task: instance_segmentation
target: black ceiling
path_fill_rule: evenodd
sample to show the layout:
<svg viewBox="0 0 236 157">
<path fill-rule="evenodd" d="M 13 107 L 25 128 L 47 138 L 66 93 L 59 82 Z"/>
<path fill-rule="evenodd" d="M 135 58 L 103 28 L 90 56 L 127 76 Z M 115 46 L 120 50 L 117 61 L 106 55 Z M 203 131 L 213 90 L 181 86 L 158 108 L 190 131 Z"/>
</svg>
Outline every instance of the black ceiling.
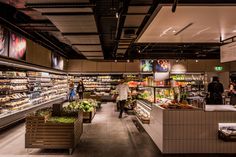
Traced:
<svg viewBox="0 0 236 157">
<path fill-rule="evenodd" d="M 103 51 L 104 59 L 121 59 L 154 58 L 200 58 L 204 59 L 209 58 L 214 59 L 219 57 L 219 51 L 220 43 L 207 44 L 205 43 L 196 44 L 192 43 L 164 44 L 151 43 L 141 44 L 134 43 L 134 41 L 140 33 L 158 5 L 165 3 L 172 4 L 174 0 L 96 0 L 90 0 L 89 5 L 93 8 L 93 12 L 96 22 L 99 36 Z M 43 14 L 33 9 L 35 6 L 25 5 L 27 0 L 0 0 L 0 20 L 2 24 L 22 34 L 36 42 L 70 59 L 83 59 L 86 57 L 78 53 L 68 41 L 63 38 L 63 35 L 55 25 Z M 235 5 L 235 0 L 179 0 L 178 4 L 224 5 Z M 40 7 L 63 7 L 62 3 L 61 5 L 52 4 L 50 5 L 42 3 Z M 72 4 L 65 3 L 65 6 L 73 8 L 77 8 L 77 3 L 70 3 Z M 124 31 L 134 31 L 134 35 L 126 37 Z M 63 15 L 70 14 L 79 14 L 71 12 L 69 13 L 63 13 Z M 87 7 L 82 5 L 78 7 Z"/>
</svg>

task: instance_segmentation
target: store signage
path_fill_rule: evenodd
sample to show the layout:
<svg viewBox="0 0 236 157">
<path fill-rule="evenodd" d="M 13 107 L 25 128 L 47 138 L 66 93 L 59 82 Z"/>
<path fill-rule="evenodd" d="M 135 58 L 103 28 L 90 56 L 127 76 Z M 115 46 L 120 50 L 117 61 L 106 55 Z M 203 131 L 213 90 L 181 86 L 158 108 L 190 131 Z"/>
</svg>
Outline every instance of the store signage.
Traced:
<svg viewBox="0 0 236 157">
<path fill-rule="evenodd" d="M 223 67 L 221 66 L 215 66 L 215 71 L 222 71 L 223 69 Z"/>
</svg>

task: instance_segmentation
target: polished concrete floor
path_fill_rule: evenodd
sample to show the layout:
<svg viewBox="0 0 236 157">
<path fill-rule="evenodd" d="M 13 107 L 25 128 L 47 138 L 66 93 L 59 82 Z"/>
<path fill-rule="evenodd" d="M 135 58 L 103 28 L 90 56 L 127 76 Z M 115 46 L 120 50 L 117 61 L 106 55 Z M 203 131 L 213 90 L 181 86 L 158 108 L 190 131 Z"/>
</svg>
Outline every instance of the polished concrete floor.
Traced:
<svg viewBox="0 0 236 157">
<path fill-rule="evenodd" d="M 91 124 L 84 124 L 84 131 L 79 144 L 77 148 L 74 150 L 73 155 L 68 155 L 68 150 L 52 150 L 30 149 L 24 149 L 24 135 L 25 129 L 24 123 L 19 124 L 12 128 L 0 133 L 0 157 L 12 157 L 10 156 L 21 157 L 47 157 L 45 156 L 53 157 L 59 156 L 66 157 L 64 156 L 92 157 L 163 157 L 161 156 L 170 157 L 204 157 L 208 156 L 215 157 L 226 157 L 230 156 L 235 157 L 236 155 L 205 155 L 201 154 L 197 155 L 162 155 L 158 149 L 147 134 L 138 124 L 134 116 L 130 115 L 124 115 L 122 119 L 118 119 L 118 113 L 116 110 L 115 104 L 111 103 L 106 103 L 108 104 L 103 104 L 101 110 L 97 112 L 97 113 Z"/>
</svg>

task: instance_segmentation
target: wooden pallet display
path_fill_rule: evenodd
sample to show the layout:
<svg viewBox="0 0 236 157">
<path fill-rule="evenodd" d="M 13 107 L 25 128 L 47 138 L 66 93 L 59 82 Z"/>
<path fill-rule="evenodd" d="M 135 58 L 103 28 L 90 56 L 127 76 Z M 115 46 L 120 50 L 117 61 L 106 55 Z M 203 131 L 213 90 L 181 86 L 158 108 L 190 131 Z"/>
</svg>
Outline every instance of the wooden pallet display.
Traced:
<svg viewBox="0 0 236 157">
<path fill-rule="evenodd" d="M 91 123 L 93 118 L 94 118 L 94 117 L 96 113 L 96 108 L 95 106 L 91 112 L 83 112 L 83 122 L 86 123 Z"/>
<path fill-rule="evenodd" d="M 79 141 L 81 135 L 83 131 L 82 114 L 79 114 L 79 116 L 77 120 L 73 123 L 72 124 L 62 123 L 45 122 L 45 118 L 43 117 L 30 116 L 26 117 L 26 125 L 25 144 L 25 148 L 34 148 L 55 149 L 69 149 L 69 153 L 71 154 L 73 150 L 77 145 Z"/>
</svg>

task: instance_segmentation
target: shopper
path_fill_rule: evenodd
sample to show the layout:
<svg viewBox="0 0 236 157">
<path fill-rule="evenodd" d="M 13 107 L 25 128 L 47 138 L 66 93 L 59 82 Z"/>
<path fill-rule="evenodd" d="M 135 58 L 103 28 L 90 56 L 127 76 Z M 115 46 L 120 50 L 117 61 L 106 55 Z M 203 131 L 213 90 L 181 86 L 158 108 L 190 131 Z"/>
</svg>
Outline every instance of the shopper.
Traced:
<svg viewBox="0 0 236 157">
<path fill-rule="evenodd" d="M 117 84 L 116 90 L 118 94 L 118 97 L 120 108 L 119 118 L 122 118 L 122 116 L 124 109 L 125 104 L 128 98 L 128 94 L 130 94 L 130 90 L 128 84 L 126 83 L 125 82 L 124 78 L 122 78 L 119 84 L 118 86 Z"/>
<path fill-rule="evenodd" d="M 224 91 L 224 89 L 222 83 L 219 82 L 219 78 L 217 77 L 213 77 L 213 78 L 212 82 L 208 85 L 208 91 L 210 94 L 209 100 L 209 104 L 223 104 L 222 94 Z"/>
<path fill-rule="evenodd" d="M 74 83 L 72 80 L 69 85 L 69 101 L 73 101 L 73 99 L 76 94 L 75 93 L 74 87 Z"/>
<path fill-rule="evenodd" d="M 230 84 L 229 97 L 230 95 L 230 104 L 232 105 L 236 105 L 236 83 L 232 81 Z"/>
<path fill-rule="evenodd" d="M 83 99 L 83 95 L 85 88 L 82 80 L 80 80 L 77 87 L 77 92 L 79 95 L 79 99 Z"/>
</svg>

